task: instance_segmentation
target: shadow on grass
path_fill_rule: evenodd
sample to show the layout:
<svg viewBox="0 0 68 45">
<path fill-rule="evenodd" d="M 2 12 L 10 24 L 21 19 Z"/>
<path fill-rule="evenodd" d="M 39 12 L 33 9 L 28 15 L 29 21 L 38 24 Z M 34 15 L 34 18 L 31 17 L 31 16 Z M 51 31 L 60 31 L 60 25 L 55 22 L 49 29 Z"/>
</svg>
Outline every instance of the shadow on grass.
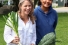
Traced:
<svg viewBox="0 0 68 45">
<path fill-rule="evenodd" d="M 54 42 L 61 42 L 63 41 L 57 40 Z"/>
<path fill-rule="evenodd" d="M 56 38 L 55 42 L 57 42 L 61 43 L 63 41 L 60 39 Z"/>
</svg>

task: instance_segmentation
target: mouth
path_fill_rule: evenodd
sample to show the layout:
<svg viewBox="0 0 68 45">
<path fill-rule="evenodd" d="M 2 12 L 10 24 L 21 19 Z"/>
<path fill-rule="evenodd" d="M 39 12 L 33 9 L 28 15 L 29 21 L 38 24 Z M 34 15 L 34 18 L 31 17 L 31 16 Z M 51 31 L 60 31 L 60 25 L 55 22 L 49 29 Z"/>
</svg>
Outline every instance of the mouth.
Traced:
<svg viewBox="0 0 68 45">
<path fill-rule="evenodd" d="M 31 11 L 28 10 L 25 12 L 29 13 Z"/>
<path fill-rule="evenodd" d="M 48 5 L 50 4 L 46 2 L 44 4 Z"/>
<path fill-rule="evenodd" d="M 45 1 L 44 5 L 49 6 L 50 6 L 50 3 L 46 3 Z"/>
<path fill-rule="evenodd" d="M 24 12 L 28 13 L 26 14 L 29 14 L 31 12 L 28 10 Z"/>
</svg>

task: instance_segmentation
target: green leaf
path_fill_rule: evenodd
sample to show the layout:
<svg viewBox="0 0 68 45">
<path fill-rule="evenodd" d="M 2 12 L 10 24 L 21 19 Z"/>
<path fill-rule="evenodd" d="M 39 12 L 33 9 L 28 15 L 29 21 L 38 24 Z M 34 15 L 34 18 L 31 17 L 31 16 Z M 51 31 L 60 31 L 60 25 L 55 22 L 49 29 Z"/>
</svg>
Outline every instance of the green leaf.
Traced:
<svg viewBox="0 0 68 45">
<path fill-rule="evenodd" d="M 8 21 L 6 17 L 7 16 L 3 16 L 3 17 L 6 22 L 7 20 L 6 25 L 13 29 L 17 36 L 18 34 L 18 13 L 16 16 L 16 12 L 13 12 L 13 11 L 7 15 L 9 16 Z M 10 24 L 11 24 L 11 25 L 10 26 Z"/>
</svg>

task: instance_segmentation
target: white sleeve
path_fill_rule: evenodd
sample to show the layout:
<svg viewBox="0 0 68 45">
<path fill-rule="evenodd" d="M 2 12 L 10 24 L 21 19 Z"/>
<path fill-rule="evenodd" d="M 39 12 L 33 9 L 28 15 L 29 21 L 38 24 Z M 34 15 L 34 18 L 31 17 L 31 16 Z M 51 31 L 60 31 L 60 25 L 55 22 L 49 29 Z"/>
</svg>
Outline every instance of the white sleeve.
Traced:
<svg viewBox="0 0 68 45">
<path fill-rule="evenodd" d="M 9 26 L 5 25 L 4 32 L 4 39 L 6 43 L 10 43 L 14 38 L 12 35 L 12 30 Z"/>
<path fill-rule="evenodd" d="M 14 38 L 12 35 L 12 31 L 11 28 L 6 25 L 5 24 L 4 33 L 4 39 L 6 43 L 10 43 Z"/>
<path fill-rule="evenodd" d="M 32 39 L 32 43 L 35 44 L 36 42 L 36 23 L 34 23 L 33 26 L 33 30 Z"/>
</svg>

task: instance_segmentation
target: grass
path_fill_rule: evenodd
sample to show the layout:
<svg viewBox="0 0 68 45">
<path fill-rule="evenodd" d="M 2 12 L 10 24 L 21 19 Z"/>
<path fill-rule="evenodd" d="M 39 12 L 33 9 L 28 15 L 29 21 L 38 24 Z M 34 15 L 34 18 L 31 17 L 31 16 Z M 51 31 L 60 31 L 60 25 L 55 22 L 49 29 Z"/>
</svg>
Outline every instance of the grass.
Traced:
<svg viewBox="0 0 68 45">
<path fill-rule="evenodd" d="M 59 13 L 58 16 L 58 24 L 56 30 L 56 45 L 68 45 L 68 13 Z M 4 27 L 5 23 L 3 18 L 1 14 L 0 17 L 0 45 L 6 45 L 6 44 L 3 38 Z"/>
<path fill-rule="evenodd" d="M 67 40 L 68 36 L 68 13 L 59 13 L 58 16 L 58 24 L 56 30 L 56 37 L 57 37 L 56 41 L 56 45 L 68 45 L 68 38 Z"/>
<path fill-rule="evenodd" d="M 5 23 L 3 18 L 1 14 L 0 16 L 0 45 L 6 45 L 3 38 L 4 27 Z"/>
</svg>

